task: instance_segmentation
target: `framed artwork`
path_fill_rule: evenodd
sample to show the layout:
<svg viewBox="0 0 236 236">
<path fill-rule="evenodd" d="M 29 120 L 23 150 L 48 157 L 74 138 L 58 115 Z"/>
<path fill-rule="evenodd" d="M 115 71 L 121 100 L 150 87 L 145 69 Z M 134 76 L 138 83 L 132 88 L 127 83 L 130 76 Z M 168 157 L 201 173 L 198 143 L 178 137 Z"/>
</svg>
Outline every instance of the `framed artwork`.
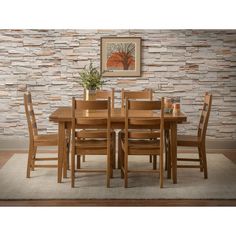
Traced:
<svg viewBox="0 0 236 236">
<path fill-rule="evenodd" d="M 100 51 L 101 59 L 101 72 L 103 76 L 110 77 L 126 77 L 141 76 L 141 37 L 102 37 L 100 47 L 101 53 Z"/>
</svg>

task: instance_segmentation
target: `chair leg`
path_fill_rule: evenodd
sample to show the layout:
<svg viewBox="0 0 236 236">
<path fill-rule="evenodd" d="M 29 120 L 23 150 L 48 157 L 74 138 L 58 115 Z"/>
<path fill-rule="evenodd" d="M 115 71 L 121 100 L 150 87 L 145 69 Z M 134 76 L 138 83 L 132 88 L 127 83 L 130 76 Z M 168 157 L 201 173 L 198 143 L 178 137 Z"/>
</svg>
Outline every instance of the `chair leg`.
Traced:
<svg viewBox="0 0 236 236">
<path fill-rule="evenodd" d="M 111 152 L 109 150 L 107 157 L 107 169 L 106 173 L 107 179 L 107 188 L 111 187 L 110 186 L 110 182 L 111 168 L 112 170 L 111 165 L 111 154 L 110 156 Z"/>
<path fill-rule="evenodd" d="M 72 153 L 71 158 L 71 187 L 74 188 L 75 184 L 75 155 L 76 154 Z"/>
<path fill-rule="evenodd" d="M 201 147 L 202 158 L 203 162 L 204 177 L 206 180 L 208 177 L 207 165 L 206 154 L 205 144 L 204 143 Z"/>
<path fill-rule="evenodd" d="M 157 168 L 157 156 L 155 155 L 154 154 L 152 160 L 153 158 L 153 170 L 156 170 Z"/>
<path fill-rule="evenodd" d="M 80 155 L 77 155 L 77 169 L 80 169 L 81 167 L 81 159 Z"/>
<path fill-rule="evenodd" d="M 82 155 L 82 162 L 85 162 L 86 160 L 85 155 Z M 85 140 L 83 137 L 82 140 Z"/>
<path fill-rule="evenodd" d="M 124 158 L 124 187 L 127 188 L 128 186 L 128 155 L 125 151 Z"/>
<path fill-rule="evenodd" d="M 119 160 L 120 158 L 120 165 L 121 177 L 123 180 L 124 176 L 124 152 L 122 148 L 120 151 L 120 155 Z"/>
<path fill-rule="evenodd" d="M 165 141 L 165 169 L 167 172 L 168 168 L 168 156 L 169 144 L 168 146 L 169 138 L 169 130 L 165 130 L 164 143 Z"/>
<path fill-rule="evenodd" d="M 153 161 L 154 156 L 153 155 L 149 155 L 149 163 L 152 163 Z M 152 140 L 151 138 L 150 140 Z"/>
<path fill-rule="evenodd" d="M 31 170 L 34 171 L 35 159 L 36 157 L 37 147 L 34 147 L 32 150 L 32 157 L 31 166 Z"/>
<path fill-rule="evenodd" d="M 114 155 L 113 157 L 114 153 L 114 151 L 115 150 L 111 149 L 110 154 L 110 178 L 113 178 L 113 174 L 114 162 L 113 163 L 114 159 Z"/>
<path fill-rule="evenodd" d="M 171 167 L 172 169 L 171 164 L 171 158 L 170 153 L 169 151 L 169 156 L 167 158 L 167 178 L 170 179 L 172 174 L 171 171 Z"/>
<path fill-rule="evenodd" d="M 65 141 L 64 147 L 64 151 L 63 149 L 64 154 L 63 157 L 64 155 L 63 164 L 63 178 L 67 178 L 67 173 L 69 162 L 68 164 L 67 153 L 68 150 L 67 149 L 67 144 Z"/>
<path fill-rule="evenodd" d="M 112 135 L 112 168 L 115 169 L 116 167 L 116 135 L 114 135 L 116 134 Z"/>
<path fill-rule="evenodd" d="M 163 188 L 163 171 L 164 173 L 163 166 L 163 155 L 160 155 L 159 165 L 160 175 L 160 188 Z"/>
<path fill-rule="evenodd" d="M 30 178 L 30 172 L 32 164 L 33 149 L 33 146 L 31 145 L 29 146 L 28 157 L 27 168 L 27 172 L 26 177 L 29 178 Z"/>
<path fill-rule="evenodd" d="M 66 144 L 66 149 L 67 169 L 68 171 L 70 168 L 70 154 L 71 138 L 71 129 L 70 127 L 66 129 L 66 139 L 68 142 Z"/>
<path fill-rule="evenodd" d="M 201 151 L 201 147 L 198 146 L 198 151 L 200 163 L 201 168 L 200 166 L 200 171 L 203 172 L 203 160 Z"/>
<path fill-rule="evenodd" d="M 167 178 L 170 179 L 171 177 L 171 157 L 172 153 L 171 155 L 170 139 L 170 130 L 166 130 L 165 133 L 165 145 L 166 149 L 165 154 L 165 160 L 167 172 Z"/>
<path fill-rule="evenodd" d="M 67 158 L 67 170 L 71 169 L 70 168 L 69 166 L 69 162 L 70 148 L 70 141 L 67 145 L 67 152 L 66 150 L 67 154 L 66 152 Z"/>
<path fill-rule="evenodd" d="M 121 133 L 118 133 L 118 169 L 121 169 L 121 158 L 122 154 L 121 139 Z"/>
<path fill-rule="evenodd" d="M 149 161 L 151 164 L 153 160 L 153 156 L 151 155 L 149 155 Z"/>
</svg>

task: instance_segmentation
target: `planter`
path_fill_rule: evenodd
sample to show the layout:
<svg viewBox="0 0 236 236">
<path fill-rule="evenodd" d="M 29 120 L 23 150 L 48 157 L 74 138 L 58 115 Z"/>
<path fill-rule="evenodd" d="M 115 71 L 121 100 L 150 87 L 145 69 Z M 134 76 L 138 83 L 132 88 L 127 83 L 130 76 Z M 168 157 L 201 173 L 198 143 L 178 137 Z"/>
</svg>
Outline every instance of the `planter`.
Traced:
<svg viewBox="0 0 236 236">
<path fill-rule="evenodd" d="M 96 100 L 96 90 L 87 90 L 86 88 L 85 93 L 85 100 L 89 101 L 93 101 Z"/>
</svg>

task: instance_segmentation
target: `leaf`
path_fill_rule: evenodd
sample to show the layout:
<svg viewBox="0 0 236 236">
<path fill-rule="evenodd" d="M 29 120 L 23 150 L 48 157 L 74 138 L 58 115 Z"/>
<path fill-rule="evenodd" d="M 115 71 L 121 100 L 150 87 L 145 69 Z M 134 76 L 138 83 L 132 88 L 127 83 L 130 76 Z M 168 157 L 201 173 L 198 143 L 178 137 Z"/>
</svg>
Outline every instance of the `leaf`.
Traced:
<svg viewBox="0 0 236 236">
<path fill-rule="evenodd" d="M 93 65 L 91 61 L 89 65 L 90 66 L 85 66 L 82 71 L 79 72 L 79 78 L 78 76 L 79 81 L 78 81 L 80 85 L 84 87 L 86 89 L 100 89 L 105 83 L 106 82 L 102 80 L 102 75 L 98 70 L 97 68 L 93 67 Z"/>
</svg>

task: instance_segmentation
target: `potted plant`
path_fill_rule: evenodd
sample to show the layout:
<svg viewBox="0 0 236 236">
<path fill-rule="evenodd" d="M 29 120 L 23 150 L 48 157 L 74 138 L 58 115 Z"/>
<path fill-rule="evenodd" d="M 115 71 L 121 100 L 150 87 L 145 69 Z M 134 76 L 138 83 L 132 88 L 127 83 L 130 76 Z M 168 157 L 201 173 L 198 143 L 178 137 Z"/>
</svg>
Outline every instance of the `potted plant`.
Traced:
<svg viewBox="0 0 236 236">
<path fill-rule="evenodd" d="M 102 85 L 106 82 L 102 80 L 102 75 L 98 70 L 97 68 L 93 67 L 93 65 L 91 61 L 89 65 L 89 67 L 85 66 L 83 70 L 79 73 L 79 82 L 85 90 L 85 99 L 88 100 L 95 100 L 95 96 L 96 92 L 97 89 L 101 89 Z"/>
</svg>

